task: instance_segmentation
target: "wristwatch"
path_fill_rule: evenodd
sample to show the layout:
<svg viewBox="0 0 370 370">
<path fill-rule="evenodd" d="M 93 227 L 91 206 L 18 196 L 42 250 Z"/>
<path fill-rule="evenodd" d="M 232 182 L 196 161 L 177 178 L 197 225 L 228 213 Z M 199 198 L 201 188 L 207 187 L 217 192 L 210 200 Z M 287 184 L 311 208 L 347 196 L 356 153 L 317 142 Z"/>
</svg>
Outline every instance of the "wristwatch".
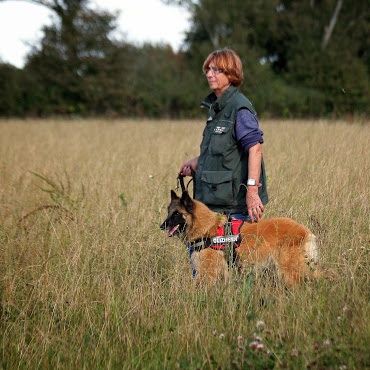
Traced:
<svg viewBox="0 0 370 370">
<path fill-rule="evenodd" d="M 247 186 L 257 186 L 259 185 L 257 181 L 254 179 L 248 179 L 247 182 Z"/>
</svg>

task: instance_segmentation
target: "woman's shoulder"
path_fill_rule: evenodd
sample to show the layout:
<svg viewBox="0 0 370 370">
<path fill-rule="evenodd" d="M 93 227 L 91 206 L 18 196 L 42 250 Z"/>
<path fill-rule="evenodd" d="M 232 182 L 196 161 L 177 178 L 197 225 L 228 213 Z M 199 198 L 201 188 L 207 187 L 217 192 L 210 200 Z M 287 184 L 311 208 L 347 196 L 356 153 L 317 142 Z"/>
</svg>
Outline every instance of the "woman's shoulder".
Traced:
<svg viewBox="0 0 370 370">
<path fill-rule="evenodd" d="M 245 108 L 248 110 L 255 116 L 257 115 L 257 113 L 251 102 L 243 93 L 239 92 L 237 93 L 235 97 L 234 104 L 236 104 L 236 107 L 238 111 L 244 108 Z"/>
</svg>

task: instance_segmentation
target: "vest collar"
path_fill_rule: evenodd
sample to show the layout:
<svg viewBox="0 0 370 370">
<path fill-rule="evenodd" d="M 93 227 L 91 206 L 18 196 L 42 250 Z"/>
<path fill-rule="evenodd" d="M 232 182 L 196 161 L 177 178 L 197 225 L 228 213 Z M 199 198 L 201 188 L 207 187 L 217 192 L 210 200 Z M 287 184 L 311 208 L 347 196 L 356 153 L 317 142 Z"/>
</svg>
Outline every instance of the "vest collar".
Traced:
<svg viewBox="0 0 370 370">
<path fill-rule="evenodd" d="M 216 113 L 217 113 L 223 109 L 229 102 L 237 91 L 237 88 L 234 86 L 230 86 L 222 93 L 220 97 L 217 98 L 216 94 L 214 92 L 208 95 L 201 103 L 201 107 L 204 108 L 208 108 Z"/>
</svg>

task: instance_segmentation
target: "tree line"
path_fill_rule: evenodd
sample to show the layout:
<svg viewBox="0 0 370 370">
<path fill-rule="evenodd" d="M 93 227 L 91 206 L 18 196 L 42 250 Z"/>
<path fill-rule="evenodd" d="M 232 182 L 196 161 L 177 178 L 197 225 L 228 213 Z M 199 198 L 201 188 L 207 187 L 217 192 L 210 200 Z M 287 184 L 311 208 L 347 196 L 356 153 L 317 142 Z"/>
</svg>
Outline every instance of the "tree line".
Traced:
<svg viewBox="0 0 370 370">
<path fill-rule="evenodd" d="M 369 113 L 370 89 L 369 83 L 370 67 L 370 48 L 369 33 L 370 17 L 368 0 L 345 1 L 341 0 L 286 0 L 279 2 L 272 0 L 257 1 L 251 0 L 162 0 L 170 6 L 187 7 L 191 15 L 191 26 L 186 35 L 182 49 L 175 52 L 169 45 L 153 44 L 136 45 L 112 37 L 117 27 L 117 14 L 89 8 L 89 0 L 30 0 L 52 10 L 55 15 L 52 25 L 43 27 L 41 41 L 32 47 L 22 69 L 0 61 L 0 117 L 95 116 L 120 117 L 189 118 L 201 116 L 199 102 L 210 92 L 201 68 L 204 60 L 213 49 L 229 47 L 237 51 L 243 61 L 245 80 L 240 89 L 252 101 L 261 117 L 338 117 L 351 115 L 367 117 Z"/>
</svg>

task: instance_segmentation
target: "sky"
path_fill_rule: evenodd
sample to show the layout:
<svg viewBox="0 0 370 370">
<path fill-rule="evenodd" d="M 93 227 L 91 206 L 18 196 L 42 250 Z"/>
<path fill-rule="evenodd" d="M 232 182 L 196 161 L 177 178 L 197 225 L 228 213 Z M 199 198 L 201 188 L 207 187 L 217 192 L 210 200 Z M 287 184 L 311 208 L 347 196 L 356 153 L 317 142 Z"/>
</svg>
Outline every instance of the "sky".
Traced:
<svg viewBox="0 0 370 370">
<path fill-rule="evenodd" d="M 160 0 L 90 0 L 91 9 L 104 9 L 112 12 L 117 10 L 121 12 L 118 18 L 117 39 L 140 45 L 145 42 L 170 44 L 174 50 L 178 51 L 189 28 L 189 15 L 185 9 L 175 6 L 164 5 Z M 0 1 L 0 60 L 20 68 L 24 66 L 25 56 L 31 49 L 31 44 L 36 44 L 42 37 L 42 27 L 52 23 L 52 13 L 46 7 L 19 0 Z"/>
</svg>

